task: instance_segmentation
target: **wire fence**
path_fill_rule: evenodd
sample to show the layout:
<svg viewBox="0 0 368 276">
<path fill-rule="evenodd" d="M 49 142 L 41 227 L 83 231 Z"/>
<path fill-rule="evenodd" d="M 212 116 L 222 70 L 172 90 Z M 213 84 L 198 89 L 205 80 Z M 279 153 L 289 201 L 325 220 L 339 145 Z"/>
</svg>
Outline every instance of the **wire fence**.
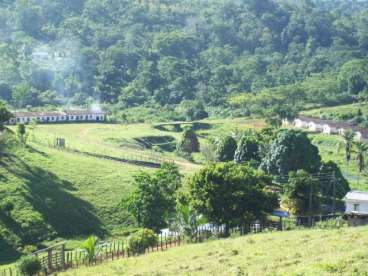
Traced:
<svg viewBox="0 0 368 276">
<path fill-rule="evenodd" d="M 161 166 L 161 164 L 166 163 L 176 163 L 173 159 L 166 158 L 160 155 L 149 152 L 132 152 L 120 153 L 115 156 L 93 152 L 85 151 L 78 149 L 67 144 L 60 146 L 56 139 L 51 141 L 50 139 L 38 139 L 34 137 L 31 140 L 32 143 L 70 153 L 82 155 L 95 158 L 113 161 L 122 163 L 126 163 L 135 165 L 140 166 L 157 168 Z"/>
<path fill-rule="evenodd" d="M 157 241 L 154 245 L 142 250 L 132 250 L 128 245 L 127 241 L 123 240 L 103 243 L 99 247 L 98 253 L 91 259 L 86 251 L 78 249 L 71 251 L 65 251 L 65 244 L 58 245 L 47 249 L 44 249 L 34 253 L 40 260 L 42 265 L 42 270 L 37 276 L 48 275 L 70 269 L 76 269 L 82 267 L 88 267 L 119 259 L 125 259 L 155 252 L 165 251 L 173 247 L 178 247 L 190 243 L 196 243 L 223 238 L 231 236 L 243 236 L 249 234 L 254 234 L 271 231 L 281 231 L 291 229 L 302 226 L 307 227 L 314 226 L 318 222 L 336 218 L 340 216 L 329 215 L 327 216 L 313 216 L 311 225 L 308 217 L 296 217 L 275 221 L 257 222 L 247 225 L 232 227 L 228 229 L 224 226 L 205 225 L 197 228 L 190 237 L 186 236 L 179 232 L 171 231 L 157 235 Z M 0 271 L 0 276 L 20 276 L 21 274 L 16 267 L 10 267 Z"/>
</svg>

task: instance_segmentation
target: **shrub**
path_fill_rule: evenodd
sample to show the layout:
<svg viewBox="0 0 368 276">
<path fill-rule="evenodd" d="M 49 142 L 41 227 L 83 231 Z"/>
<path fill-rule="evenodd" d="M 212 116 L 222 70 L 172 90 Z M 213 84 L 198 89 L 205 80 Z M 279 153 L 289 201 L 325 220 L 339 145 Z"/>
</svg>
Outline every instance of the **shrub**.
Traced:
<svg viewBox="0 0 368 276">
<path fill-rule="evenodd" d="M 26 257 L 22 257 L 19 262 L 19 271 L 20 271 L 22 275 L 29 276 L 35 275 L 40 272 L 42 268 L 40 260 L 37 257 L 33 256 L 24 256 Z"/>
<path fill-rule="evenodd" d="M 329 219 L 325 221 L 320 221 L 315 224 L 315 228 L 322 229 L 339 229 L 347 226 L 347 222 L 340 218 L 336 218 L 338 219 Z"/>
<path fill-rule="evenodd" d="M 199 152 L 199 148 L 200 148 L 198 139 L 195 132 L 191 129 L 186 129 L 183 134 L 182 137 L 177 146 L 177 150 L 179 151 L 188 153 Z"/>
<path fill-rule="evenodd" d="M 12 202 L 8 199 L 9 200 L 4 200 L 4 202 L 1 202 L 0 205 L 0 211 L 2 211 L 5 215 L 10 216 L 10 212 L 14 209 L 14 205 L 13 202 Z"/>
<path fill-rule="evenodd" d="M 130 250 L 131 253 L 135 254 L 139 254 L 144 253 L 147 248 L 152 247 L 156 245 L 158 241 L 157 235 L 152 230 L 148 229 L 140 229 L 135 233 L 131 235 L 128 239 L 128 244 L 126 249 Z"/>
<path fill-rule="evenodd" d="M 219 139 L 216 144 L 217 146 L 216 152 L 217 160 L 221 162 L 231 161 L 234 160 L 235 150 L 236 152 L 237 147 L 237 143 L 235 139 L 230 136 L 226 136 Z"/>
</svg>

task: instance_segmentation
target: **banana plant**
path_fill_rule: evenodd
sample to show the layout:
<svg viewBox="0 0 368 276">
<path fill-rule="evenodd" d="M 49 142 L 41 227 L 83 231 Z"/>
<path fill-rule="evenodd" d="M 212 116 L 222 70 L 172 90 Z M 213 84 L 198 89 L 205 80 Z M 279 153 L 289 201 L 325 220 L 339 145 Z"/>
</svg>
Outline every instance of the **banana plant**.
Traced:
<svg viewBox="0 0 368 276">
<path fill-rule="evenodd" d="M 80 247 L 87 253 L 86 258 L 87 258 L 89 262 L 93 262 L 96 258 L 98 255 L 100 250 L 98 238 L 93 235 L 91 235 L 82 243 Z"/>
<path fill-rule="evenodd" d="M 204 217 L 197 214 L 190 206 L 184 205 L 179 205 L 177 208 L 177 219 L 179 231 L 182 233 L 191 240 L 193 240 L 196 236 L 198 231 L 198 227 L 202 224 L 206 223 L 206 221 Z"/>
</svg>

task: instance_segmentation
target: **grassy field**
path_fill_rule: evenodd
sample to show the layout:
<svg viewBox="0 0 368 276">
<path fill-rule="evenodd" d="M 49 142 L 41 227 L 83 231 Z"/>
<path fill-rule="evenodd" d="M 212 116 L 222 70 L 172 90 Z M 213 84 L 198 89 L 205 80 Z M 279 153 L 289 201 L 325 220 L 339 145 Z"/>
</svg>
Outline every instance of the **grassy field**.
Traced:
<svg viewBox="0 0 368 276">
<path fill-rule="evenodd" d="M 346 163 L 345 158 L 345 153 L 343 145 L 342 147 L 343 138 L 337 135 L 315 134 L 308 134 L 314 144 L 318 146 L 319 150 L 322 160 L 326 161 L 330 160 L 336 162 L 339 166 L 343 174 L 348 180 L 352 189 L 368 191 L 368 177 L 367 172 L 359 173 L 356 159 L 354 152 L 352 155 L 352 159 L 349 164 Z"/>
<path fill-rule="evenodd" d="M 357 113 L 358 109 L 362 110 L 363 115 L 368 115 L 368 104 L 366 103 L 357 103 L 353 104 L 343 105 L 331 107 L 324 107 L 310 110 L 302 112 L 303 115 L 322 118 L 329 119 L 337 119 L 335 120 L 342 119 L 352 117 L 354 117 Z"/>
<path fill-rule="evenodd" d="M 67 246 L 71 248 L 79 245 L 79 241 L 91 233 L 105 235 L 106 239 L 121 234 L 123 228 L 129 226 L 130 220 L 125 210 L 118 207 L 122 201 L 133 189 L 132 183 L 133 175 L 142 170 L 154 170 L 150 168 L 86 156 L 59 150 L 49 147 L 57 137 L 66 139 L 67 146 L 82 151 L 118 157 L 143 153 L 155 154 L 159 156 L 173 160 L 178 164 L 184 174 L 192 173 L 200 168 L 200 164 L 195 164 L 177 156 L 171 151 L 155 151 L 147 146 L 146 141 L 166 141 L 167 136 L 174 146 L 182 133 L 155 129 L 151 124 L 120 125 L 114 124 L 66 124 L 64 125 L 38 125 L 34 130 L 30 130 L 29 147 L 12 149 L 9 156 L 1 159 L 0 174 L 0 196 L 2 200 L 13 202 L 15 208 L 11 212 L 11 216 L 7 217 L 0 213 L 0 264 L 10 262 L 19 256 L 19 250 L 22 246 L 21 240 L 26 240 L 26 244 L 33 244 L 32 236 L 40 236 L 45 245 L 52 244 L 55 237 L 71 240 Z M 214 137 L 220 134 L 230 134 L 234 131 L 249 127 L 258 126 L 259 122 L 249 120 L 239 119 L 235 120 L 207 121 L 203 123 L 204 127 L 198 130 L 200 137 L 201 143 L 206 143 L 210 137 Z"/>
<path fill-rule="evenodd" d="M 59 275 L 68 276 L 109 275 L 367 275 L 368 267 L 366 260 L 368 256 L 368 226 L 360 228 L 343 228 L 336 230 L 302 230 L 252 235 L 248 236 L 185 246 L 171 249 L 166 252 L 155 253 L 126 260 L 119 260 L 94 267 L 68 271 Z"/>
<path fill-rule="evenodd" d="M 58 150 L 48 146 L 57 138 L 65 138 L 67 146 L 81 151 L 119 157 L 129 154 L 149 153 L 173 160 L 178 164 L 183 174 L 189 174 L 199 169 L 202 164 L 195 164 L 177 156 L 172 150 L 160 149 L 148 146 L 151 142 L 175 144 L 181 136 L 181 132 L 159 129 L 150 124 L 121 125 L 115 124 L 68 124 L 66 125 L 39 125 L 31 132 L 29 148 L 17 148 L 10 157 L 1 159 L 0 174 L 0 196 L 13 202 L 15 207 L 10 218 L 0 215 L 0 248 L 0 264 L 9 262 L 18 257 L 21 238 L 25 231 L 31 233 L 35 231 L 43 237 L 45 246 L 54 243 L 56 237 L 69 240 L 68 248 L 77 247 L 81 239 L 90 233 L 102 233 L 107 238 L 113 238 L 121 233 L 123 228 L 129 226 L 130 220 L 126 212 L 118 206 L 133 189 L 132 183 L 133 175 L 140 170 L 154 170 L 150 168 L 96 158 Z M 338 163 L 354 189 L 368 190 L 368 178 L 364 175 L 359 175 L 355 161 L 351 161 L 347 170 L 343 150 L 337 152 L 337 145 L 341 137 L 318 134 L 309 134 L 313 141 L 319 148 L 323 160 L 332 160 Z M 261 120 L 241 119 L 226 120 L 205 120 L 197 131 L 202 145 L 208 143 L 209 139 L 222 135 L 236 133 L 248 128 L 260 128 L 264 126 Z M 29 244 L 34 242 L 29 240 Z"/>
</svg>

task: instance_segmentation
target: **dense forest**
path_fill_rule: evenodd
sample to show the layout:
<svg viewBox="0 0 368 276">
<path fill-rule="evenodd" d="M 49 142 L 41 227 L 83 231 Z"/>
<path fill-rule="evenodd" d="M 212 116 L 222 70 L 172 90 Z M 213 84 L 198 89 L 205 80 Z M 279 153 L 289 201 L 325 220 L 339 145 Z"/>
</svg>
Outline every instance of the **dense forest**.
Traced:
<svg viewBox="0 0 368 276">
<path fill-rule="evenodd" d="M 316 105 L 330 105 L 349 102 L 366 97 L 368 84 L 368 67 L 366 57 L 368 50 L 368 1 L 348 0 L 180 0 L 15 0 L 1 0 L 0 8 L 0 97 L 16 108 L 90 104 L 94 102 L 106 103 L 118 110 L 136 106 L 160 106 L 191 105 L 192 101 L 201 106 L 227 106 L 233 104 L 241 106 L 244 113 L 257 112 L 271 106 L 275 108 L 280 102 L 294 106 L 309 104 Z"/>
</svg>

